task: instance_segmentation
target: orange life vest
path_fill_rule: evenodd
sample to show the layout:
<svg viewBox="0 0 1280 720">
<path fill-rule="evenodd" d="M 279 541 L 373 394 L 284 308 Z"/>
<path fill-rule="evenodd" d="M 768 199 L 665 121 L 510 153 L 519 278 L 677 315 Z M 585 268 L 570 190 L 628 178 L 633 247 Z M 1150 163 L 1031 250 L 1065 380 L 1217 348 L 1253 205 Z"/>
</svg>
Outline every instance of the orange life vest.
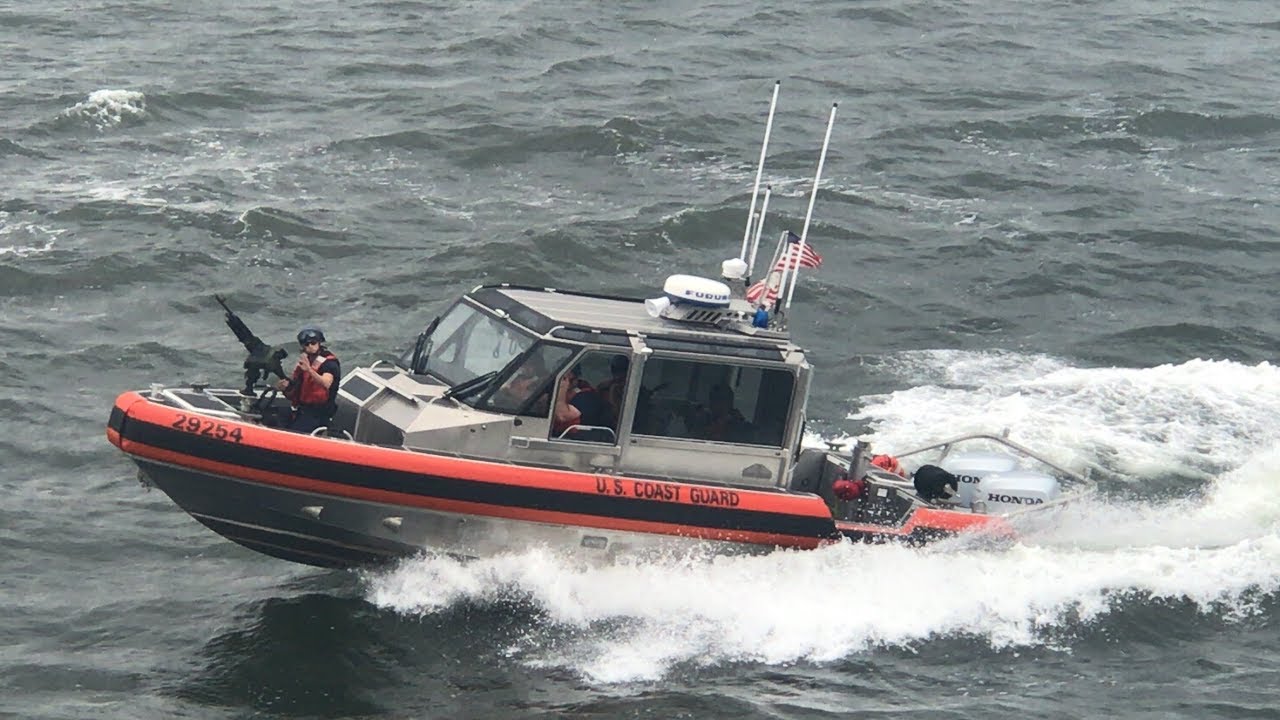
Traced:
<svg viewBox="0 0 1280 720">
<path fill-rule="evenodd" d="M 329 405 L 330 399 L 330 391 L 317 377 L 310 373 L 305 373 L 300 368 L 295 370 L 289 387 L 283 392 L 293 405 L 301 407 L 306 406 L 318 408 Z M 322 350 L 311 359 L 312 366 L 318 373 L 321 366 L 328 360 L 337 360 L 336 356 L 327 350 Z"/>
</svg>

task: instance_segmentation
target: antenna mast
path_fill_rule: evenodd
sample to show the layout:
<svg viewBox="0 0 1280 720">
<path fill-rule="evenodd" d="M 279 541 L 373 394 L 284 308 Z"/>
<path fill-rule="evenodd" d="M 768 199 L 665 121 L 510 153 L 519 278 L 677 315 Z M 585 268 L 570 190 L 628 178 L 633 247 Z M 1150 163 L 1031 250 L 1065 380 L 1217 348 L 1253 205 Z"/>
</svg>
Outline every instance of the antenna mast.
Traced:
<svg viewBox="0 0 1280 720">
<path fill-rule="evenodd" d="M 814 184 L 798 246 L 794 255 L 795 272 L 792 276 L 786 299 L 785 309 L 789 311 L 796 284 L 798 280 L 800 267 L 799 262 L 807 245 L 807 237 L 822 172 L 829 145 L 832 129 L 836 115 L 838 103 L 833 103 L 816 172 Z M 783 257 L 792 257 L 789 252 Z M 789 260 L 787 264 L 790 266 L 793 261 Z"/>
<path fill-rule="evenodd" d="M 739 259 L 746 262 L 747 258 L 748 244 L 752 234 L 752 228 L 755 221 L 756 202 L 762 177 L 763 169 L 781 82 L 776 80 L 772 98 L 754 184 L 749 212 L 741 248 Z"/>
</svg>

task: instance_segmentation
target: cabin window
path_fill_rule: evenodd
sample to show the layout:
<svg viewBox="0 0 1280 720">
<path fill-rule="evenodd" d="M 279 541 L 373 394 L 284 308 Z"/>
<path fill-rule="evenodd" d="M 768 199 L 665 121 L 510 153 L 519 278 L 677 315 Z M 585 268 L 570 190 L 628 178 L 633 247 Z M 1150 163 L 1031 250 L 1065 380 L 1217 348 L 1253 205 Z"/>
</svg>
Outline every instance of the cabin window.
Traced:
<svg viewBox="0 0 1280 720">
<path fill-rule="evenodd" d="M 515 358 L 533 345 L 535 338 L 511 324 L 477 309 L 464 301 L 456 304 L 445 314 L 431 336 L 428 352 L 427 370 L 452 386 L 490 372 L 500 370 Z"/>
<path fill-rule="evenodd" d="M 629 353 L 590 350 L 576 358 L 554 386 L 553 392 L 565 392 L 565 407 L 561 409 L 552 408 L 550 436 L 555 439 L 616 444 L 621 413 L 626 391 L 630 362 Z M 571 387 L 565 376 L 571 369 L 576 378 Z"/>
<path fill-rule="evenodd" d="M 552 381 L 559 369 L 567 363 L 574 351 L 571 347 L 548 344 L 544 342 L 535 347 L 507 376 L 490 395 L 478 403 L 476 407 L 512 414 L 545 418 L 549 416 Z"/>
<path fill-rule="evenodd" d="M 705 362 L 651 356 L 645 363 L 640 394 L 632 426 L 632 434 L 778 447 L 783 445 L 795 382 L 794 374 L 787 369 Z"/>
</svg>

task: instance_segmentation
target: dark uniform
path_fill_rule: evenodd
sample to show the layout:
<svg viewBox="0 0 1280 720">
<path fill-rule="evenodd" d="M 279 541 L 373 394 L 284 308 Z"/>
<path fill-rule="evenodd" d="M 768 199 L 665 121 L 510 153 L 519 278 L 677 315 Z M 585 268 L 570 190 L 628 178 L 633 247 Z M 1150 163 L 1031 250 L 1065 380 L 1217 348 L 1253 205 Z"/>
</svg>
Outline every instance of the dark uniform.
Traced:
<svg viewBox="0 0 1280 720">
<path fill-rule="evenodd" d="M 336 400 L 341 374 L 340 363 L 337 357 L 321 344 L 318 352 L 306 354 L 318 375 L 331 374 L 334 380 L 328 388 L 315 376 L 297 367 L 284 393 L 294 408 L 286 425 L 287 429 L 299 432 L 309 433 L 320 427 L 328 426 L 336 410 Z M 324 334 L 318 328 L 304 328 L 298 335 L 299 344 L 305 346 L 305 342 L 318 340 L 324 342 Z"/>
</svg>

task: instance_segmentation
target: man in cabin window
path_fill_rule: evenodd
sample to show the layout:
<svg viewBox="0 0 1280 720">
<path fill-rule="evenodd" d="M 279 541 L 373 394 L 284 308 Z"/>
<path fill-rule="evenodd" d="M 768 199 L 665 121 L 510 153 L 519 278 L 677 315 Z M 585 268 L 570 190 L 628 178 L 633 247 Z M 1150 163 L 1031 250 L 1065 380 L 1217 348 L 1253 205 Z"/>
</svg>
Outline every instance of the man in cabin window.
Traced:
<svg viewBox="0 0 1280 720">
<path fill-rule="evenodd" d="M 622 354 L 616 354 L 610 360 L 610 377 L 599 384 L 596 389 L 606 404 L 608 412 L 608 426 L 616 430 L 621 413 L 621 407 L 624 396 L 629 365 L 629 358 Z"/>
<path fill-rule="evenodd" d="M 575 426 L 587 426 L 600 427 L 606 425 L 608 418 L 608 408 L 601 396 L 590 384 L 581 378 L 581 368 L 576 364 L 562 376 L 557 390 L 552 423 L 552 437 L 559 438 L 563 435 L 565 439 L 598 440 L 587 430 L 575 430 L 565 435 L 566 430 Z"/>
<path fill-rule="evenodd" d="M 533 357 L 518 369 L 494 394 L 493 403 L 497 408 L 514 410 L 520 407 L 540 388 L 546 384 L 548 374 L 537 356 Z M 549 408 L 549 392 L 542 392 L 540 398 L 532 406 L 529 411 L 536 415 L 545 416 Z"/>
<path fill-rule="evenodd" d="M 696 413 L 694 420 L 691 424 L 693 437 L 703 439 L 724 442 L 746 442 L 750 433 L 750 425 L 733 404 L 734 399 L 733 390 L 722 384 L 716 384 L 711 389 L 709 395 L 709 408 Z"/>
<path fill-rule="evenodd" d="M 277 386 L 289 400 L 293 409 L 285 424 L 286 429 L 298 432 L 309 433 L 320 427 L 327 427 L 336 409 L 336 398 L 341 374 L 339 360 L 324 344 L 326 338 L 320 328 L 309 326 L 304 328 L 296 335 L 302 352 L 296 365 L 291 379 L 278 381 Z"/>
</svg>

